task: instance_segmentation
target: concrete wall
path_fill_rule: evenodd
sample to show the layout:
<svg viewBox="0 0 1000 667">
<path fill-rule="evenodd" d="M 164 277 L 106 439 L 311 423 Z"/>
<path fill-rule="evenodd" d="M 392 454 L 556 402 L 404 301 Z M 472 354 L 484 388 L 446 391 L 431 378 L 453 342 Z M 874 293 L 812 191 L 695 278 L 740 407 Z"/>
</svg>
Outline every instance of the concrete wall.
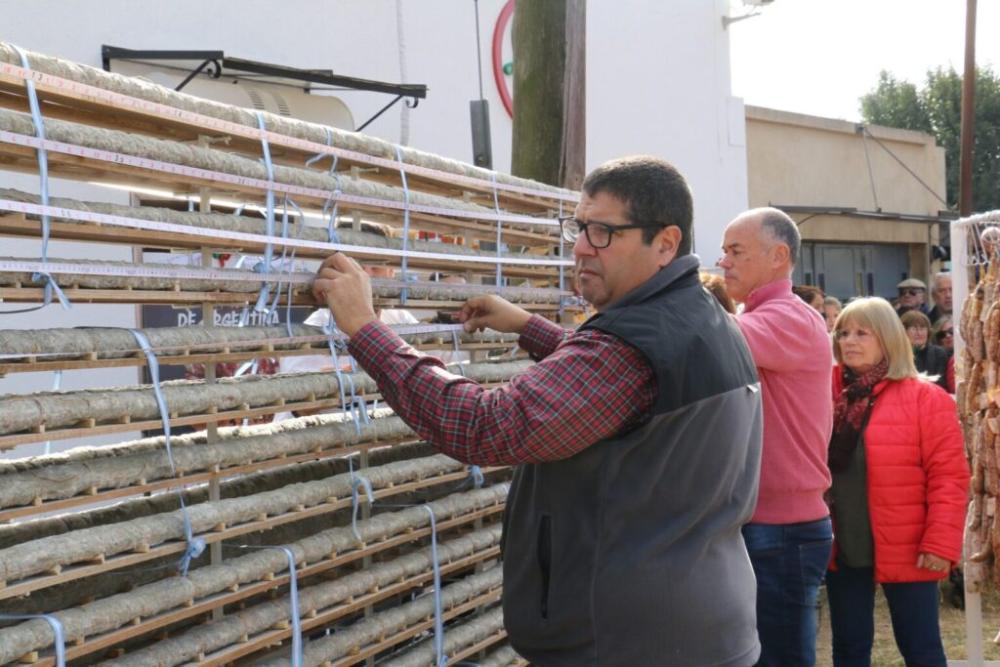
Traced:
<svg viewBox="0 0 1000 667">
<path fill-rule="evenodd" d="M 937 198 L 945 195 L 945 149 L 936 145 L 934 138 L 924 133 L 877 126 L 868 127 L 872 137 L 864 138 L 854 123 L 757 107 L 746 106 L 748 181 L 750 206 L 842 207 L 887 214 L 882 220 L 858 216 L 798 214 L 792 217 L 803 221 L 800 227 L 804 241 L 904 244 L 909 247 L 911 275 L 925 279 L 929 273 L 928 243 L 937 241 L 937 231 L 927 224 L 899 219 L 898 214 L 936 217 L 946 206 Z"/>
</svg>

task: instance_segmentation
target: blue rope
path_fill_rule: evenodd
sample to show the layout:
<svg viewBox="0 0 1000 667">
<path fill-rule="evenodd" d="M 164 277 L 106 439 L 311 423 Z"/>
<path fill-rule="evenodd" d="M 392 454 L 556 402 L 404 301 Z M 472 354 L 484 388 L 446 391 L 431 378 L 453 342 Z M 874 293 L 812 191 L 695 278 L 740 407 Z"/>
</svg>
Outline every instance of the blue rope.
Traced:
<svg viewBox="0 0 1000 667">
<path fill-rule="evenodd" d="M 397 159 L 400 164 L 400 174 L 404 197 L 404 221 L 402 245 L 401 271 L 403 284 L 400 295 L 400 303 L 405 306 L 407 302 L 408 290 L 406 284 L 408 261 L 408 250 L 410 219 L 410 195 L 406 173 L 403 167 L 403 160 L 401 151 L 401 147 L 397 145 L 396 150 Z"/>
<path fill-rule="evenodd" d="M 456 354 L 456 360 L 460 351 L 459 336 L 457 328 L 451 330 L 454 351 Z M 457 360 L 457 366 L 458 374 L 465 377 L 465 370 L 463 365 L 460 360 Z"/>
<path fill-rule="evenodd" d="M 474 488 L 481 488 L 483 485 L 485 480 L 480 465 L 470 465 L 469 467 L 470 475 L 473 481 Z"/>
<path fill-rule="evenodd" d="M 364 542 L 357 528 L 357 520 L 360 503 L 359 498 L 358 487 L 361 486 L 364 490 L 368 501 L 369 507 L 375 502 L 371 483 L 368 478 L 360 475 L 356 475 L 353 468 L 353 458 L 348 458 L 351 483 L 352 503 L 352 532 L 358 542 Z"/>
<path fill-rule="evenodd" d="M 65 647 L 64 630 L 61 622 L 54 615 L 48 614 L 31 615 L 29 614 L 0 614 L 0 620 L 23 620 L 44 619 L 50 626 L 54 634 L 55 661 L 56 667 L 65 667 Z"/>
<path fill-rule="evenodd" d="M 560 227 L 558 236 L 559 244 L 559 256 L 560 260 L 565 259 L 564 239 Z M 565 267 L 560 263 L 558 270 L 559 282 L 558 284 L 560 292 L 564 291 L 564 273 Z M 562 297 L 560 295 L 558 312 L 560 323 L 564 318 L 564 306 Z M 564 214 L 564 206 L 562 201 L 559 201 L 559 209 L 558 218 L 561 219 Z"/>
<path fill-rule="evenodd" d="M 286 553 L 288 563 L 290 583 L 290 602 L 292 621 L 292 650 L 291 661 L 292 667 L 302 667 L 303 659 L 302 632 L 297 581 L 296 563 L 294 554 L 290 548 L 286 546 L 275 547 Z"/>
<path fill-rule="evenodd" d="M 263 113 L 258 110 L 257 115 L 259 127 L 262 131 L 261 138 L 263 157 L 267 173 L 268 187 L 266 194 L 266 235 L 271 238 L 274 234 L 274 220 L 275 198 L 273 186 L 274 182 L 274 170 L 268 141 L 265 134 L 266 126 Z M 273 256 L 273 246 L 270 239 L 266 242 L 262 273 L 265 275 L 255 308 L 257 312 L 264 312 L 269 298 L 270 287 L 266 279 Z M 255 270 L 260 270 L 261 264 L 258 264 Z"/>
<path fill-rule="evenodd" d="M 497 258 L 496 271 L 496 288 L 502 287 L 502 265 L 501 261 L 502 233 L 502 222 L 498 196 L 496 172 L 492 173 L 494 208 L 497 215 L 496 230 L 496 254 Z"/>
<path fill-rule="evenodd" d="M 172 476 L 177 476 L 176 468 L 171 445 L 171 432 L 168 409 L 160 386 L 159 365 L 156 356 L 143 332 L 135 329 L 130 330 L 146 357 L 156 401 L 160 413 L 164 435 L 164 443 Z M 186 576 L 192 560 L 200 556 L 206 547 L 203 539 L 194 537 L 189 515 L 183 496 L 183 487 L 176 489 L 182 515 L 184 533 L 187 547 L 179 562 L 178 569 L 182 576 Z"/>
<path fill-rule="evenodd" d="M 42 305 L 23 309 L 5 311 L 1 314 L 15 314 L 33 312 L 44 308 L 51 304 L 54 292 L 65 311 L 70 309 L 70 304 L 55 280 L 44 268 L 47 263 L 47 256 L 50 233 L 50 216 L 44 211 L 41 215 L 42 237 L 40 258 L 43 270 L 36 272 L 31 276 L 33 281 L 45 280 Z M 37 138 L 44 142 L 46 138 L 44 125 L 34 81 L 26 77 L 25 84 L 31 115 Z M 49 207 L 48 167 L 47 154 L 41 145 L 37 150 L 40 182 L 40 202 L 43 207 Z M 27 55 L 19 46 L 11 45 L 19 56 L 24 70 L 31 71 Z"/>
<path fill-rule="evenodd" d="M 441 582 L 440 566 L 437 547 L 436 526 L 436 518 L 430 505 L 426 504 L 422 506 L 428 513 L 430 517 L 431 535 L 431 551 L 433 571 L 434 595 L 434 644 L 437 667 L 447 667 L 447 657 L 443 651 L 444 635 L 442 617 Z"/>
</svg>

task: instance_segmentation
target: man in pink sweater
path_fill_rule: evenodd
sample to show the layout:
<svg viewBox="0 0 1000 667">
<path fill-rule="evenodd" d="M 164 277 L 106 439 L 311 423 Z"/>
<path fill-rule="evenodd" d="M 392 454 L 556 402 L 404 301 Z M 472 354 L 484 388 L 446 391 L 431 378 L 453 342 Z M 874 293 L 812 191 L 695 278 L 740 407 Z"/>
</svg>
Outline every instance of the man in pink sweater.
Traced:
<svg viewBox="0 0 1000 667">
<path fill-rule="evenodd" d="M 828 563 L 832 542 L 831 521 L 823 496 L 831 481 L 826 458 L 832 427 L 831 373 L 833 364 L 831 343 L 822 317 L 792 293 L 790 279 L 800 248 L 800 235 L 795 223 L 784 213 L 774 208 L 759 208 L 742 213 L 726 227 L 719 266 L 724 269 L 727 292 L 745 308 L 736 320 L 749 345 L 763 388 L 763 449 L 759 495 L 755 513 L 742 532 L 758 582 L 757 615 L 762 654 L 758 665 L 813 665 L 815 661 L 816 597 Z"/>
</svg>

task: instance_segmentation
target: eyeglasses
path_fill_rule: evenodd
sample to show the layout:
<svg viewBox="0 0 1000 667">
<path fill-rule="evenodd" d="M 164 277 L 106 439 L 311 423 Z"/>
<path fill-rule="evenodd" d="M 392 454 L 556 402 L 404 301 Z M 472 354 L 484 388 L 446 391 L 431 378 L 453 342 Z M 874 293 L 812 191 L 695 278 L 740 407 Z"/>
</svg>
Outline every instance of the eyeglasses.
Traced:
<svg viewBox="0 0 1000 667">
<path fill-rule="evenodd" d="M 652 228 L 666 227 L 663 223 L 645 223 L 618 225 L 612 225 L 600 222 L 582 222 L 571 216 L 559 219 L 562 237 L 566 242 L 575 243 L 579 237 L 581 232 L 585 235 L 588 242 L 594 249 L 603 249 L 608 247 L 614 234 L 627 229 Z"/>
<path fill-rule="evenodd" d="M 940 330 L 936 335 L 937 339 L 942 339 L 946 337 L 950 337 L 953 336 L 953 329 L 947 329 L 945 330 Z"/>
<path fill-rule="evenodd" d="M 902 288 L 898 291 L 900 296 L 916 296 L 921 294 L 925 291 L 920 288 Z"/>
</svg>

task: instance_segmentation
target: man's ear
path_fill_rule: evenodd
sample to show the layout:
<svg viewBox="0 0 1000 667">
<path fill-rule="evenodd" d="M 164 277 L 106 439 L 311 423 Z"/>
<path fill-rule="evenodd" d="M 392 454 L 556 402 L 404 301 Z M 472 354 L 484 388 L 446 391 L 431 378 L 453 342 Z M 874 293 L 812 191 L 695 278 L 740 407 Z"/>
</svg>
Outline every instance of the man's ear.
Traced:
<svg viewBox="0 0 1000 667">
<path fill-rule="evenodd" d="M 682 233 L 680 228 L 674 224 L 666 227 L 659 232 L 654 240 L 658 255 L 659 265 L 661 268 L 671 262 L 676 255 L 682 238 Z"/>
<path fill-rule="evenodd" d="M 774 268 L 780 268 L 790 263 L 790 250 L 787 244 L 778 242 L 774 245 L 773 249 L 774 253 L 773 256 Z"/>
</svg>

